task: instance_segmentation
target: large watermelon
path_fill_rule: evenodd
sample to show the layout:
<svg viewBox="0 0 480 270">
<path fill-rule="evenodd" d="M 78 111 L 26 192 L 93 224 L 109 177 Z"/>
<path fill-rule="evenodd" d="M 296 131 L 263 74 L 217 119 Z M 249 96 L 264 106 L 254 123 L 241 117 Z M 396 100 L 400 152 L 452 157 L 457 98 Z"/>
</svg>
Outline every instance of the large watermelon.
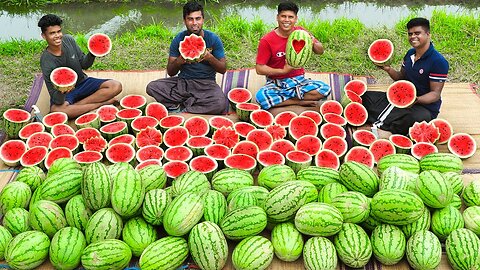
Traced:
<svg viewBox="0 0 480 270">
<path fill-rule="evenodd" d="M 300 67 L 304 67 L 306 63 L 312 55 L 313 51 L 313 43 L 311 35 L 305 30 L 297 29 L 290 34 L 287 41 L 286 50 L 286 60 L 289 65 L 296 68 Z"/>
</svg>

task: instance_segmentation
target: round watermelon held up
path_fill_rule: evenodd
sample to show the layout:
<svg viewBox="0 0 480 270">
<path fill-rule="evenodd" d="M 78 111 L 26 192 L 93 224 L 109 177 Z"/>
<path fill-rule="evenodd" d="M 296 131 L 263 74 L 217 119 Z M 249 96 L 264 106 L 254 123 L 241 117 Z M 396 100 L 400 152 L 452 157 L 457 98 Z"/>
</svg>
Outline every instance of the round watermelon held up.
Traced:
<svg viewBox="0 0 480 270">
<path fill-rule="evenodd" d="M 102 57 L 106 55 L 110 52 L 112 48 L 112 44 L 111 40 L 106 34 L 100 33 L 96 33 L 91 36 L 88 40 L 87 46 L 90 53 L 97 57 Z"/>
<path fill-rule="evenodd" d="M 180 42 L 179 46 L 179 50 L 182 57 L 188 62 L 197 62 L 201 60 L 205 54 L 206 50 L 206 44 L 203 38 L 203 37 L 194 34 L 190 34 L 192 35 L 187 36 Z"/>
<path fill-rule="evenodd" d="M 380 39 L 373 41 L 371 45 L 369 47 L 367 52 L 370 59 L 375 65 L 383 66 L 388 64 L 393 55 L 394 49 L 393 43 L 390 40 L 386 39 Z"/>
<path fill-rule="evenodd" d="M 70 68 L 66 67 L 58 67 L 52 71 L 50 75 L 50 79 L 54 86 L 54 88 L 61 92 L 67 92 L 73 90 L 75 87 L 76 81 L 77 83 L 78 76 L 76 72 Z"/>
</svg>

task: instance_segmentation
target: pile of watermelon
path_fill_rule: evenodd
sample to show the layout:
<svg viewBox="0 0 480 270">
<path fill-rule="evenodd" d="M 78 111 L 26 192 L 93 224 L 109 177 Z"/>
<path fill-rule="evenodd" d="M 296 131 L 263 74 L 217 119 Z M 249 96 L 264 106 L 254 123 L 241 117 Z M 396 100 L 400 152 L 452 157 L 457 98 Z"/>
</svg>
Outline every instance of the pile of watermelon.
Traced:
<svg viewBox="0 0 480 270">
<path fill-rule="evenodd" d="M 222 269 L 227 263 L 229 244 L 234 246 L 231 258 L 235 269 L 267 269 L 274 257 L 289 262 L 302 257 L 306 269 L 335 269 L 340 260 L 350 268 L 364 267 L 373 256 L 383 265 L 393 265 L 405 258 L 414 269 L 435 269 L 441 262 L 441 242 L 445 243 L 448 261 L 454 269 L 477 269 L 480 265 L 480 224 L 480 181 L 473 181 L 464 187 L 461 175 L 463 164 L 459 155 L 437 152 L 423 153 L 419 143 L 448 143 L 449 147 L 465 157 L 461 143 L 467 144 L 463 133 L 444 133 L 445 125 L 440 120 L 418 124 L 431 129 L 413 126 L 410 137 L 395 135 L 388 140 L 379 140 L 369 131 L 357 131 L 353 136 L 355 146 L 349 149 L 345 127 L 364 121 L 361 102 L 351 100 L 345 107 L 338 101 L 324 102 L 320 112 L 308 111 L 302 113 L 284 112 L 274 116 L 262 109 L 242 110 L 250 98 L 238 102 L 233 95 L 229 95 L 236 110 L 249 122 L 235 122 L 224 116 L 185 118 L 181 115 L 169 115 L 162 103 L 147 103 L 141 96 L 129 95 L 121 100 L 121 108 L 106 106 L 77 118 L 73 129 L 60 114 L 45 115 L 42 123 L 23 123 L 16 136 L 1 146 L 1 157 L 6 163 L 23 167 L 14 181 L 6 185 L 0 194 L 0 212 L 4 217 L 0 232 L 0 255 L 14 269 L 33 269 L 47 260 L 57 269 L 74 269 L 80 265 L 87 269 L 124 269 L 133 257 L 138 257 L 141 269 L 177 269 L 190 257 L 202 269 Z M 54 154 L 61 149 L 67 155 Z M 461 213 L 462 202 L 467 208 Z"/>
</svg>

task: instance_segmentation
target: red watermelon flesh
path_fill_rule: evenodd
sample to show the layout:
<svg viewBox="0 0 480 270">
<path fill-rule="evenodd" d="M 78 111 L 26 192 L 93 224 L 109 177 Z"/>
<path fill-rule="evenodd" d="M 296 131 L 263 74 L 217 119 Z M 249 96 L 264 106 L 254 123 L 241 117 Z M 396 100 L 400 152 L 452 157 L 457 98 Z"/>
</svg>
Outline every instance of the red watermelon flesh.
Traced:
<svg viewBox="0 0 480 270">
<path fill-rule="evenodd" d="M 476 141 L 475 140 L 470 134 L 464 133 L 455 133 L 448 141 L 448 148 L 450 152 L 463 159 L 469 158 L 470 157 L 474 155 L 477 149 Z"/>
<path fill-rule="evenodd" d="M 257 128 L 253 125 L 249 123 L 245 122 L 236 122 L 234 125 L 234 129 L 241 137 L 245 138 L 250 131 L 255 129 Z"/>
<path fill-rule="evenodd" d="M 147 127 L 155 128 L 158 124 L 158 120 L 153 117 L 147 116 L 139 116 L 134 119 L 133 120 L 131 124 L 132 129 L 137 132 L 146 128 Z"/>
<path fill-rule="evenodd" d="M 86 125 L 91 123 L 98 119 L 99 119 L 99 115 L 95 112 L 89 112 L 91 113 L 86 113 L 80 116 L 75 119 L 75 125 L 77 126 Z M 92 127 L 94 127 L 93 124 Z"/>
<path fill-rule="evenodd" d="M 123 121 L 119 121 L 115 122 L 109 123 L 100 128 L 100 132 L 107 134 L 116 134 L 121 132 L 127 129 L 127 123 Z"/>
<path fill-rule="evenodd" d="M 44 162 L 45 168 L 48 170 L 55 160 L 59 159 L 60 158 L 73 158 L 73 156 L 71 150 L 65 147 L 57 147 L 59 148 L 52 149 L 47 155 Z"/>
<path fill-rule="evenodd" d="M 179 51 L 182 57 L 186 60 L 190 62 L 194 62 L 200 60 L 203 56 L 205 54 L 206 48 L 206 44 L 203 38 L 200 36 L 193 34 L 192 34 L 188 36 L 185 36 L 183 40 L 180 42 L 179 47 Z"/>
<path fill-rule="evenodd" d="M 345 92 L 347 91 L 351 91 L 358 95 L 358 96 L 362 96 L 367 90 L 367 83 L 362 80 L 356 79 L 351 80 L 345 84 L 344 88 L 343 88 Z"/>
<path fill-rule="evenodd" d="M 434 144 L 426 142 L 420 142 L 415 144 L 414 144 L 411 149 L 411 154 L 416 158 L 420 160 L 420 159 L 429 154 L 434 153 L 438 153 L 438 149 Z"/>
<path fill-rule="evenodd" d="M 55 149 L 60 147 L 64 147 L 68 149 L 73 152 L 77 150 L 79 145 L 79 141 L 77 137 L 73 135 L 65 134 L 66 135 L 61 135 L 56 137 L 50 142 L 49 147 L 51 149 Z"/>
<path fill-rule="evenodd" d="M 267 126 L 272 125 L 274 121 L 274 116 L 268 111 L 261 109 L 253 111 L 252 111 L 250 115 L 250 122 L 254 124 L 255 126 L 263 128 Z"/>
<path fill-rule="evenodd" d="M 401 108 L 405 108 L 411 106 L 416 100 L 416 89 L 414 84 L 409 81 L 405 80 L 398 80 L 390 85 L 387 89 L 386 95 L 389 102 L 396 107 Z"/>
<path fill-rule="evenodd" d="M 227 156 L 224 161 L 226 167 L 233 168 L 250 171 L 254 169 L 256 166 L 256 159 L 248 155 L 242 154 L 234 154 Z"/>
<path fill-rule="evenodd" d="M 440 135 L 439 139 L 435 142 L 438 144 L 443 144 L 447 143 L 450 138 L 453 134 L 453 129 L 451 125 L 447 120 L 439 118 L 437 118 L 430 121 L 431 124 L 438 128 Z"/>
<path fill-rule="evenodd" d="M 285 138 L 287 133 L 286 130 L 286 128 L 280 125 L 276 124 L 273 124 L 266 127 L 265 126 L 265 130 L 266 130 L 271 134 L 274 141 L 277 140 Z"/>
<path fill-rule="evenodd" d="M 392 134 L 389 138 L 389 140 L 393 143 L 395 147 L 402 149 L 411 149 L 412 145 L 413 147 L 413 142 L 406 136 L 399 134 Z"/>
<path fill-rule="evenodd" d="M 361 104 L 357 102 L 352 102 L 347 105 L 344 109 L 344 116 L 347 121 L 347 123 L 353 126 L 361 126 L 365 124 L 368 118 L 368 112 L 365 107 Z"/>
<path fill-rule="evenodd" d="M 246 103 L 240 103 L 236 104 L 236 108 L 242 110 L 248 111 L 252 111 L 259 110 L 261 108 L 258 104 L 245 102 Z"/>
<path fill-rule="evenodd" d="M 170 115 L 161 119 L 159 123 L 161 127 L 166 129 L 182 125 L 184 123 L 185 119 L 183 116 L 177 115 Z"/>
<path fill-rule="evenodd" d="M 20 139 L 25 140 L 27 140 L 31 135 L 39 132 L 43 132 L 45 131 L 45 127 L 42 123 L 38 122 L 33 122 L 31 123 L 30 123 L 25 126 L 20 130 L 18 135 Z"/>
<path fill-rule="evenodd" d="M 390 40 L 386 39 L 379 39 L 372 42 L 372 43 L 369 47 L 367 52 L 369 57 L 371 61 L 378 65 L 378 64 L 382 64 L 388 62 L 391 58 L 393 56 L 394 48 L 393 44 Z"/>
<path fill-rule="evenodd" d="M 279 139 L 281 140 L 274 141 L 271 145 L 269 149 L 280 153 L 284 156 L 286 156 L 287 153 L 295 150 L 295 146 L 291 141 L 284 139 Z"/>
<path fill-rule="evenodd" d="M 203 148 L 212 144 L 213 144 L 213 140 L 211 138 L 203 136 L 193 136 L 188 139 L 186 143 L 188 145 L 186 146 L 197 148 Z"/>
<path fill-rule="evenodd" d="M 75 85 L 77 81 L 78 77 L 77 73 L 72 69 L 67 67 L 58 67 L 53 70 L 50 74 L 50 80 L 56 89 L 61 92 L 66 92 L 71 90 L 74 89 Z"/>
<path fill-rule="evenodd" d="M 315 165 L 319 167 L 331 168 L 337 170 L 339 169 L 340 163 L 339 158 L 336 153 L 331 150 L 327 149 L 322 149 L 315 157 Z"/>
<path fill-rule="evenodd" d="M 323 122 L 322 115 L 318 112 L 310 110 L 308 110 L 301 113 L 300 116 L 305 116 L 310 118 L 318 125 L 319 125 Z"/>
<path fill-rule="evenodd" d="M 175 178 L 179 176 L 184 173 L 189 171 L 189 167 L 187 163 L 182 161 L 169 161 L 163 165 L 163 168 L 167 176 L 171 178 Z"/>
<path fill-rule="evenodd" d="M 284 111 L 282 112 L 281 112 L 275 116 L 274 123 L 284 127 L 288 127 L 290 122 L 294 117 L 298 116 L 295 112 L 289 111 Z"/>
<path fill-rule="evenodd" d="M 205 147 L 204 151 L 206 155 L 213 158 L 217 160 L 224 160 L 225 158 L 231 154 L 230 148 L 227 147 L 227 146 L 220 144 L 213 144 L 206 147 Z"/>
<path fill-rule="evenodd" d="M 281 164 L 281 165 L 285 164 L 285 156 L 280 153 L 276 151 L 272 150 L 261 150 L 257 155 L 257 160 L 261 165 L 266 166 Z"/>
<path fill-rule="evenodd" d="M 63 124 L 67 123 L 68 119 L 68 117 L 66 113 L 60 112 L 51 112 L 49 113 L 43 117 L 42 121 L 45 126 L 48 129 L 57 124 Z"/>
<path fill-rule="evenodd" d="M 4 163 L 8 166 L 14 167 L 18 165 L 23 154 L 27 151 L 27 147 L 25 143 L 23 141 L 19 140 L 9 140 L 7 141 L 1 145 L 0 150 L 0 157 Z"/>
<path fill-rule="evenodd" d="M 154 145 L 148 145 L 150 146 L 145 146 L 137 150 L 136 154 L 136 158 L 138 162 L 142 162 L 148 160 L 160 160 L 164 157 L 164 153 L 163 149 L 158 146 Z"/>
<path fill-rule="evenodd" d="M 48 152 L 48 151 L 47 147 L 41 146 L 36 146 L 28 150 L 21 156 L 20 163 L 23 167 L 26 167 L 33 166 L 41 164 L 44 160 Z"/>
<path fill-rule="evenodd" d="M 113 163 L 124 162 L 128 163 L 132 161 L 135 157 L 135 151 L 133 147 L 129 144 L 120 143 L 112 145 L 111 146 L 107 148 L 105 155 L 110 162 Z"/>
<path fill-rule="evenodd" d="M 140 109 L 134 108 L 126 108 L 119 110 L 116 114 L 116 116 L 118 119 L 127 120 L 133 119 L 137 117 L 142 115 L 142 111 Z"/>
<path fill-rule="evenodd" d="M 185 144 L 189 137 L 189 135 L 188 131 L 185 127 L 181 126 L 177 126 L 167 130 L 164 134 L 164 143 L 166 147 L 180 146 Z M 138 143 L 138 138 L 137 140 L 137 145 Z"/>
<path fill-rule="evenodd" d="M 155 118 L 159 121 L 164 118 L 168 116 L 168 111 L 166 107 L 162 104 L 158 102 L 152 102 L 148 104 L 147 105 L 145 109 L 145 113 L 147 116 L 151 116 Z"/>
<path fill-rule="evenodd" d="M 32 148 L 36 146 L 43 146 L 48 148 L 50 144 L 50 143 L 53 139 L 53 137 L 50 133 L 46 132 L 37 132 L 39 133 L 35 133 L 35 135 L 28 138 L 26 142 L 28 148 Z"/>
<path fill-rule="evenodd" d="M 232 150 L 232 154 L 244 154 L 254 157 L 252 158 L 256 158 L 257 155 L 259 151 L 260 151 L 258 147 L 254 142 L 248 141 L 242 141 L 240 142 L 239 142 L 234 146 Z"/>
<path fill-rule="evenodd" d="M 345 130 L 342 126 L 331 123 L 324 123 L 320 128 L 320 136 L 321 134 L 322 138 L 327 139 L 334 136 L 337 136 L 342 138 L 346 138 L 346 132 Z"/>
<path fill-rule="evenodd" d="M 22 109 L 7 109 L 3 114 L 3 118 L 11 122 L 17 123 L 28 122 L 31 118 L 31 114 L 26 111 Z"/>
<path fill-rule="evenodd" d="M 188 147 L 184 146 L 175 146 L 167 149 L 166 150 L 164 154 L 165 159 L 169 161 L 176 160 L 188 162 L 186 161 L 190 160 L 193 156 L 193 152 Z"/>
<path fill-rule="evenodd" d="M 236 145 L 239 141 L 239 136 L 232 127 L 227 127 L 223 126 L 214 132 L 212 137 L 213 141 L 217 144 L 221 144 L 226 146 L 229 148 L 231 148 Z"/>
<path fill-rule="evenodd" d="M 395 154 L 396 152 L 395 145 L 394 147 L 393 143 L 386 139 L 378 139 L 372 143 L 369 148 L 369 149 L 372 153 L 373 154 L 375 163 L 379 163 L 377 162 L 383 157 L 391 154 Z"/>
<path fill-rule="evenodd" d="M 74 155 L 73 158 L 76 161 L 81 164 L 88 164 L 100 161 L 104 158 L 103 157 L 102 153 L 95 151 L 83 151 Z"/>
<path fill-rule="evenodd" d="M 62 135 L 75 135 L 75 131 L 72 127 L 67 124 L 55 124 L 51 129 L 51 134 L 55 137 Z"/>
<path fill-rule="evenodd" d="M 348 145 L 345 139 L 341 137 L 337 136 L 332 136 L 334 137 L 330 137 L 323 142 L 323 149 L 327 149 L 333 151 L 338 157 L 342 157 L 347 151 L 348 149 Z"/>
<path fill-rule="evenodd" d="M 434 143 L 439 139 L 440 135 L 440 133 L 437 127 L 432 123 L 428 123 L 425 121 L 421 121 L 423 122 L 417 122 L 413 124 L 413 126 L 409 128 L 409 137 L 415 142 L 427 142 Z"/>
<path fill-rule="evenodd" d="M 190 169 L 194 171 L 197 171 L 203 173 L 209 173 L 214 171 L 218 168 L 218 164 L 216 160 L 210 157 L 202 155 L 194 158 L 189 162 Z"/>
<path fill-rule="evenodd" d="M 252 98 L 252 94 L 248 89 L 244 88 L 233 88 L 228 91 L 227 97 L 229 100 L 231 102 L 235 104 L 241 103 L 245 103 L 250 102 Z"/>
<path fill-rule="evenodd" d="M 131 144 L 133 147 L 135 140 L 135 136 L 134 136 L 131 134 L 123 134 L 118 136 L 114 138 L 112 138 L 109 142 L 109 146 L 118 143 L 124 143 Z"/>
<path fill-rule="evenodd" d="M 209 121 L 210 126 L 214 129 L 219 129 L 222 127 L 232 127 L 233 129 L 234 122 L 231 120 L 223 116 L 214 116 L 210 118 Z"/>
<path fill-rule="evenodd" d="M 100 137 L 93 137 L 86 140 L 83 145 L 84 150 L 91 151 L 95 151 L 102 152 L 107 148 L 108 144 L 108 143 L 103 137 L 99 136 Z"/>
<path fill-rule="evenodd" d="M 363 100 L 362 100 L 361 96 L 354 92 L 349 90 L 346 90 L 345 93 L 346 97 L 352 102 L 357 102 L 361 104 Z"/>
<path fill-rule="evenodd" d="M 99 107 L 96 112 L 99 116 L 101 122 L 104 123 L 108 123 L 116 120 L 116 114 L 119 110 L 118 108 L 112 105 L 104 105 L 100 107 Z"/>
<path fill-rule="evenodd" d="M 87 45 L 88 49 L 93 55 L 97 57 L 101 57 L 106 55 L 110 52 L 112 47 L 112 43 L 110 39 L 106 34 L 100 33 L 96 33 L 91 36 L 88 40 Z"/>
<path fill-rule="evenodd" d="M 295 148 L 300 151 L 305 152 L 312 156 L 317 154 L 321 149 L 322 145 L 322 141 L 317 136 L 309 135 L 305 135 L 298 139 L 295 144 Z"/>
<path fill-rule="evenodd" d="M 273 142 L 273 138 L 271 134 L 267 131 L 262 129 L 257 129 L 253 130 L 247 134 L 246 140 L 249 141 L 253 142 L 258 146 L 259 150 L 263 150 L 271 148 L 270 147 Z"/>
<path fill-rule="evenodd" d="M 320 107 L 320 111 L 321 115 L 325 115 L 327 113 L 334 113 L 340 115 L 342 115 L 343 111 L 343 107 L 340 102 L 339 102 L 335 100 L 328 100 L 324 102 L 323 102 Z"/>
<path fill-rule="evenodd" d="M 205 136 L 209 133 L 210 127 L 208 122 L 205 118 L 198 116 L 194 116 L 184 121 L 184 126 L 188 131 L 191 137 L 192 136 Z"/>
<path fill-rule="evenodd" d="M 364 146 L 368 147 L 376 140 L 376 136 L 371 131 L 367 130 L 357 130 L 353 132 L 352 137 L 355 146 L 356 145 Z"/>
<path fill-rule="evenodd" d="M 364 164 L 373 169 L 374 165 L 374 157 L 371 151 L 367 148 L 363 146 L 353 146 L 347 153 L 344 158 L 344 162 L 351 161 L 353 161 Z"/>
<path fill-rule="evenodd" d="M 311 162 L 312 158 L 313 157 L 309 154 L 305 152 L 297 150 L 293 150 L 295 151 L 291 151 L 286 154 L 286 159 L 295 162 L 303 163 L 306 162 Z"/>
<path fill-rule="evenodd" d="M 97 129 L 89 127 L 85 128 L 83 128 L 76 131 L 75 135 L 81 144 L 82 144 L 88 139 L 94 137 L 99 137 L 101 136 L 100 131 L 97 130 Z M 104 127 L 106 127 L 105 125 Z"/>
<path fill-rule="evenodd" d="M 331 123 L 336 124 L 342 126 L 346 125 L 347 123 L 346 119 L 342 116 L 337 114 L 331 113 L 326 113 L 323 117 L 326 123 Z"/>
<path fill-rule="evenodd" d="M 143 129 L 139 132 L 137 134 L 135 142 L 138 148 L 140 148 L 149 145 L 154 145 L 159 146 L 162 142 L 162 135 L 160 131 L 154 128 L 148 127 L 144 129 Z M 164 139 L 166 139 L 167 134 L 166 133 Z M 181 138 L 176 138 L 177 140 Z M 187 136 L 188 138 L 188 133 Z"/>
<path fill-rule="evenodd" d="M 289 124 L 289 133 L 291 137 L 295 140 L 305 135 L 316 135 L 318 132 L 318 126 L 311 118 L 304 116 L 297 116 L 292 119 Z"/>
<path fill-rule="evenodd" d="M 125 109 L 140 109 L 145 106 L 147 101 L 145 97 L 142 95 L 131 94 L 123 97 L 120 101 L 120 106 Z"/>
<path fill-rule="evenodd" d="M 162 164 L 160 160 L 154 159 L 149 159 L 141 162 L 135 167 L 135 170 L 139 171 L 144 168 L 151 165 L 155 165 L 162 166 Z"/>
</svg>

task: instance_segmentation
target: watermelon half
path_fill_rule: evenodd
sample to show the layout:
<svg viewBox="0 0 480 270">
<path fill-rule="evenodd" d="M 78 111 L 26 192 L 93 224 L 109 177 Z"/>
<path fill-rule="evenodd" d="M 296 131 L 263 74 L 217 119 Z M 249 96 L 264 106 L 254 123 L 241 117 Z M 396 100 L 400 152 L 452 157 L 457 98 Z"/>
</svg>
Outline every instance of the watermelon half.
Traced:
<svg viewBox="0 0 480 270">
<path fill-rule="evenodd" d="M 128 163 L 133 161 L 135 157 L 135 151 L 133 147 L 129 144 L 122 143 L 118 143 L 118 144 L 111 145 L 111 146 L 107 148 L 105 155 L 110 163 L 115 163 L 124 162 Z"/>
<path fill-rule="evenodd" d="M 111 39 L 105 34 L 101 33 L 97 33 L 95 34 L 94 34 L 89 38 L 87 43 L 88 49 L 94 56 L 98 57 L 102 57 L 106 55 L 110 52 L 112 48 L 112 44 Z"/>
<path fill-rule="evenodd" d="M 427 142 L 418 142 L 412 146 L 411 151 L 412 156 L 413 156 L 419 160 L 425 156 L 429 154 L 436 153 L 438 153 L 438 149 L 434 144 Z"/>
<path fill-rule="evenodd" d="M 276 151 L 272 150 L 263 150 L 259 152 L 258 153 L 256 158 L 259 166 L 259 170 L 260 170 L 264 167 L 268 166 L 281 164 L 281 165 L 285 164 L 285 156 L 280 153 Z"/>
<path fill-rule="evenodd" d="M 55 89 L 61 92 L 67 92 L 73 90 L 77 81 L 78 77 L 77 73 L 72 69 L 67 67 L 58 67 L 51 72 L 50 76 L 50 80 L 54 86 Z"/>
<path fill-rule="evenodd" d="M 434 126 L 438 128 L 440 135 L 439 139 L 435 142 L 438 144 L 443 144 L 447 143 L 450 138 L 453 134 L 453 128 L 450 123 L 446 120 L 441 118 L 437 118 L 430 121 Z"/>
<path fill-rule="evenodd" d="M 74 155 L 73 158 L 76 161 L 80 164 L 88 164 L 100 161 L 103 159 L 103 154 L 99 152 L 95 151 L 83 151 Z"/>
<path fill-rule="evenodd" d="M 119 110 L 118 108 L 113 105 L 103 105 L 97 109 L 96 112 L 99 116 L 100 122 L 103 124 L 101 125 L 112 122 L 116 120 L 116 114 Z"/>
<path fill-rule="evenodd" d="M 23 127 L 22 127 L 18 133 L 19 138 L 23 140 L 27 140 L 31 135 L 36 133 L 45 131 L 45 127 L 42 123 L 38 122 L 31 122 L 33 123 L 29 123 Z"/>
<path fill-rule="evenodd" d="M 158 146 L 154 145 L 149 145 L 141 148 L 137 150 L 136 155 L 136 160 L 141 163 L 141 162 L 154 159 L 155 160 L 162 160 L 164 153 L 163 149 Z"/>
<path fill-rule="evenodd" d="M 455 133 L 448 141 L 448 148 L 450 152 L 463 159 L 469 158 L 470 157 L 474 155 L 477 149 L 476 141 L 475 140 L 470 134 L 464 133 Z"/>
<path fill-rule="evenodd" d="M 179 51 L 182 57 L 188 62 L 195 62 L 201 60 L 204 55 L 206 51 L 206 44 L 203 38 L 202 37 L 195 34 L 190 34 L 192 35 L 187 36 L 180 42 L 179 47 Z"/>
<path fill-rule="evenodd" d="M 231 107 L 235 110 L 236 108 L 236 104 L 241 103 L 245 103 L 250 102 L 252 98 L 252 94 L 248 89 L 244 88 L 233 88 L 228 91 L 227 97 L 230 103 Z"/>
<path fill-rule="evenodd" d="M 27 151 L 27 147 L 25 143 L 23 141 L 19 140 L 10 140 L 1 145 L 0 150 L 0 156 L 1 160 L 5 163 L 5 165 L 12 167 L 18 166 L 21 158 L 23 154 Z"/>
<path fill-rule="evenodd" d="M 218 165 L 217 161 L 213 158 L 212 158 L 208 156 L 202 155 L 194 158 L 189 162 L 190 169 L 193 171 L 197 171 L 202 173 L 206 175 L 207 179 L 211 180 L 211 179 L 217 170 L 218 169 Z"/>
<path fill-rule="evenodd" d="M 387 89 L 386 95 L 389 102 L 393 105 L 398 108 L 405 108 L 411 106 L 416 100 L 416 89 L 414 84 L 409 81 L 405 80 L 398 80 L 390 85 Z"/>
<path fill-rule="evenodd" d="M 344 162 L 353 161 L 364 164 L 373 169 L 374 165 L 374 157 L 371 151 L 367 148 L 363 146 L 353 146 L 347 153 L 344 158 Z"/>
<path fill-rule="evenodd" d="M 11 138 L 18 138 L 18 134 L 21 129 L 29 123 L 31 119 L 31 115 L 27 111 L 20 109 L 7 109 L 3 114 L 3 120 L 5 131 L 8 137 Z"/>
<path fill-rule="evenodd" d="M 373 41 L 369 47 L 367 52 L 370 59 L 375 65 L 384 65 L 388 63 L 388 62 L 392 57 L 394 52 L 394 48 L 393 44 L 390 40 L 386 39 L 378 39 L 374 41 Z"/>
<path fill-rule="evenodd" d="M 73 158 L 73 156 L 71 150 L 65 147 L 59 147 L 57 148 L 56 148 L 47 153 L 46 157 L 44 161 L 44 165 L 47 170 L 50 168 L 54 161 L 59 159 L 62 158 Z"/>
<path fill-rule="evenodd" d="M 351 91 L 353 92 L 359 96 L 362 96 L 367 90 L 367 85 L 365 81 L 358 79 L 353 79 L 346 83 L 343 89 L 345 93 L 347 91 Z"/>
<path fill-rule="evenodd" d="M 256 163 L 257 165 L 256 159 L 248 155 L 242 154 L 231 154 L 225 158 L 224 163 L 227 168 L 232 168 L 244 170 L 252 174 L 256 167 Z"/>
<path fill-rule="evenodd" d="M 123 97 L 120 101 L 120 106 L 125 109 L 138 109 L 143 110 L 146 106 L 147 101 L 145 97 L 143 95 L 131 94 Z"/>
<path fill-rule="evenodd" d="M 68 116 L 66 113 L 62 112 L 51 112 L 49 113 L 43 117 L 42 121 L 47 131 L 50 131 L 53 126 L 57 124 L 66 124 L 68 120 Z"/>
<path fill-rule="evenodd" d="M 44 166 L 43 162 L 48 152 L 48 151 L 47 147 L 41 146 L 36 146 L 32 148 L 31 148 L 25 152 L 22 156 L 20 160 L 20 164 L 24 167 L 28 167 L 32 166 L 39 165 L 44 168 Z"/>
</svg>

